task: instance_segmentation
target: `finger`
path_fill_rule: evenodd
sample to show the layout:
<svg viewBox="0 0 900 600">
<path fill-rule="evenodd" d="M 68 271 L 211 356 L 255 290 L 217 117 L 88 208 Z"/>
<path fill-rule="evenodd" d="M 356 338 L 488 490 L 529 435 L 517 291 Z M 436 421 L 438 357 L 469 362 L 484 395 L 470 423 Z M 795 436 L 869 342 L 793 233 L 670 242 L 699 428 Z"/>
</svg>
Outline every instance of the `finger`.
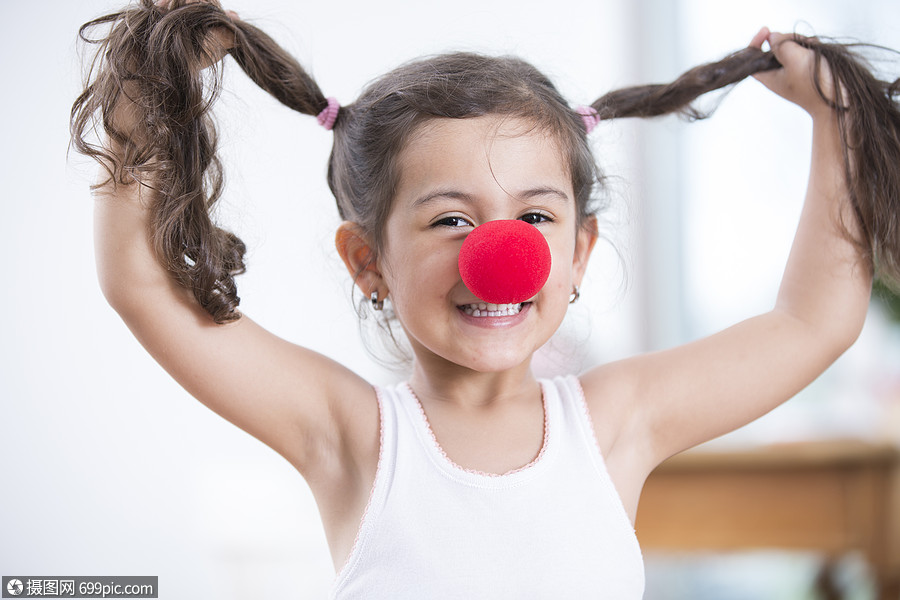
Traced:
<svg viewBox="0 0 900 600">
<path fill-rule="evenodd" d="M 769 28 L 764 26 L 757 33 L 750 42 L 749 47 L 763 50 L 762 45 L 767 42 L 772 50 L 775 44 L 773 37 L 781 35 L 770 31 Z M 774 70 L 768 70 L 755 73 L 752 76 L 759 81 L 768 87 L 772 86 L 777 78 L 781 77 L 779 72 L 783 69 L 776 69 Z"/>
<path fill-rule="evenodd" d="M 754 36 L 749 44 L 749 47 L 753 47 L 755 48 L 762 49 L 762 44 L 768 40 L 770 35 L 770 30 L 766 27 L 762 27 Z"/>
<path fill-rule="evenodd" d="M 794 66 L 804 58 L 805 49 L 795 42 L 795 35 L 778 32 L 770 32 L 767 39 L 772 53 L 781 65 L 786 68 Z"/>
<path fill-rule="evenodd" d="M 784 65 L 786 60 L 789 62 L 792 58 L 796 59 L 804 55 L 805 50 L 800 44 L 796 43 L 798 37 L 797 34 L 788 34 L 777 32 L 771 32 L 768 40 L 773 52 L 778 60 Z"/>
</svg>

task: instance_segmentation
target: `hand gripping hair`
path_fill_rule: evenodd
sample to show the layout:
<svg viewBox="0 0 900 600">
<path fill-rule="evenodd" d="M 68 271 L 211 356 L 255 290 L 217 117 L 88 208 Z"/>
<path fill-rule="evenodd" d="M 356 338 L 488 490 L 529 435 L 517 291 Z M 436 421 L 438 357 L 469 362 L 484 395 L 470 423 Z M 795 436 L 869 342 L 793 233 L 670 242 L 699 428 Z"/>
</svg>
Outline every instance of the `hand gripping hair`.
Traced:
<svg viewBox="0 0 900 600">
<path fill-rule="evenodd" d="M 441 55 L 406 64 L 373 82 L 354 103 L 338 108 L 295 60 L 257 27 L 230 17 L 216 3 L 173 1 L 167 10 L 144 0 L 121 11 L 91 21 L 80 28 L 81 39 L 97 47 L 83 91 L 72 106 L 70 126 L 74 148 L 104 164 L 113 183 L 137 181 L 157 191 L 152 207 L 151 234 L 157 257 L 181 284 L 192 290 L 200 305 L 219 323 L 239 318 L 235 276 L 244 271 L 244 245 L 237 236 L 216 226 L 209 215 L 223 189 L 223 173 L 216 152 L 216 131 L 209 112 L 221 88 L 220 68 L 207 43 L 213 31 L 226 31 L 235 37 L 229 53 L 252 80 L 286 106 L 316 118 L 334 131 L 334 143 L 327 176 L 342 218 L 356 222 L 372 240 L 377 254 L 398 176 L 397 158 L 407 140 L 426 120 L 497 114 L 527 118 L 557 137 L 570 166 L 580 222 L 592 214 L 593 190 L 603 181 L 585 136 L 600 120 L 680 114 L 691 119 L 706 117 L 691 104 L 704 93 L 728 86 L 760 71 L 780 68 L 772 53 L 746 47 L 719 61 L 691 69 L 671 83 L 631 87 L 610 92 L 583 109 L 573 110 L 544 75 L 520 59 L 461 53 Z M 856 51 L 862 47 L 797 36 L 796 42 L 815 51 L 816 67 L 812 75 L 823 97 L 820 63 L 826 61 L 840 95 L 831 102 L 838 119 L 843 142 L 844 174 L 860 233 L 854 240 L 882 280 L 895 288 L 900 284 L 900 116 L 897 103 L 900 81 L 880 81 Z M 543 257 L 533 262 L 540 267 L 524 275 L 521 265 L 498 270 L 518 273 L 519 280 L 507 283 L 502 294 L 487 284 L 506 275 L 479 264 L 481 231 L 475 230 L 459 265 L 474 293 L 509 302 L 529 295 L 545 266 Z M 132 129 L 118 127 L 114 111 L 125 101 L 137 115 Z M 87 140 L 96 126 L 105 134 L 107 146 Z M 527 242 L 517 241 L 526 256 L 541 253 Z M 105 25 L 109 30 L 94 39 L 88 34 Z M 499 225 L 502 235 L 519 226 Z"/>
</svg>

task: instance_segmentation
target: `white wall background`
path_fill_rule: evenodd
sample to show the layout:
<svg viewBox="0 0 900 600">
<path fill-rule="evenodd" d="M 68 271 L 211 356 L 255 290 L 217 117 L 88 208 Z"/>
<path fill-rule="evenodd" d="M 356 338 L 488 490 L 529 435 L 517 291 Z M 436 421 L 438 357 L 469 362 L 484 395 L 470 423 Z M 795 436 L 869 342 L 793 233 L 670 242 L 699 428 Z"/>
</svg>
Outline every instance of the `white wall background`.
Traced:
<svg viewBox="0 0 900 600">
<path fill-rule="evenodd" d="M 668 319 L 681 324 L 682 338 L 693 338 L 715 332 L 741 319 L 771 308 L 799 215 L 807 181 L 810 151 L 811 121 L 801 109 L 766 91 L 756 82 L 736 87 L 722 102 L 713 119 L 676 130 L 678 154 L 682 157 L 681 186 L 683 193 L 679 210 L 682 308 L 681 318 Z M 900 438 L 900 329 L 886 326 L 876 307 L 862 336 L 854 348 L 800 396 L 758 422 L 729 437 L 727 441 L 762 441 L 842 435 L 861 435 Z M 728 51 L 730 41 L 748 21 L 763 20 L 776 30 L 860 40 L 900 49 L 900 3 L 883 0 L 845 2 L 841 0 L 780 2 L 769 0 L 731 5 L 704 0 L 681 1 L 676 23 L 681 35 L 681 60 L 691 65 Z M 897 56 L 876 54 L 875 66 L 896 77 L 900 72 Z"/>
<path fill-rule="evenodd" d="M 302 479 L 276 454 L 192 400 L 144 353 L 100 296 L 93 269 L 89 184 L 95 168 L 76 156 L 66 157 L 68 109 L 79 90 L 79 66 L 74 39 L 79 24 L 120 6 L 110 1 L 15 3 L 3 1 L 0 25 L 0 112 L 4 117 L 0 155 L 4 216 L 0 244 L 6 267 L 0 290 L 0 474 L 0 575 L 159 575 L 161 598 L 321 598 L 331 581 L 331 565 L 313 501 Z M 411 5 L 403 1 L 328 3 L 236 0 L 228 6 L 264 28 L 312 69 L 326 93 L 350 101 L 367 81 L 406 59 L 453 48 L 519 54 L 550 74 L 574 104 L 587 103 L 609 88 L 667 77 L 745 44 L 761 24 L 789 30 L 803 18 L 821 33 L 847 34 L 896 46 L 897 10 L 893 1 L 868 0 L 852 4 L 857 18 L 847 19 L 839 1 L 753 2 L 738 10 L 722 8 L 730 3 L 599 0 L 460 2 Z M 337 358 L 377 382 L 396 377 L 374 365 L 361 348 L 346 275 L 332 250 L 332 235 L 338 220 L 323 177 L 331 137 L 309 118 L 291 113 L 248 83 L 232 63 L 227 91 L 219 107 L 229 185 L 221 215 L 250 245 L 249 273 L 239 281 L 245 311 L 278 334 Z M 586 352 L 593 361 L 629 354 L 662 337 L 643 331 L 644 316 L 664 297 L 642 265 L 661 250 L 631 229 L 657 210 L 642 191 L 662 188 L 638 153 L 649 125 L 606 125 L 597 142 L 603 165 L 624 179 L 615 187 L 614 243 L 622 249 L 632 285 L 622 285 L 622 267 L 611 249 L 600 248 L 574 318 L 567 329 L 572 339 L 585 340 L 584 327 L 594 327 Z M 789 240 L 805 174 L 787 173 L 788 203 L 767 213 Z M 771 105 L 748 100 L 704 126 L 725 136 L 734 122 L 752 117 L 765 124 Z M 743 141 L 715 139 L 702 156 L 754 153 Z M 734 194 L 734 180 L 705 180 L 722 205 Z M 801 126 L 777 142 L 802 154 L 807 143 Z M 686 126 L 666 120 L 657 127 L 680 134 Z M 684 306 L 706 292 L 679 292 Z M 766 94 L 751 81 L 737 88 L 756 95 Z M 772 153 L 772 142 L 764 139 L 756 154 Z M 683 185 L 668 190 L 683 205 Z M 699 51 L 684 40 L 711 42 Z M 710 218 L 701 204 L 696 219 Z"/>
</svg>

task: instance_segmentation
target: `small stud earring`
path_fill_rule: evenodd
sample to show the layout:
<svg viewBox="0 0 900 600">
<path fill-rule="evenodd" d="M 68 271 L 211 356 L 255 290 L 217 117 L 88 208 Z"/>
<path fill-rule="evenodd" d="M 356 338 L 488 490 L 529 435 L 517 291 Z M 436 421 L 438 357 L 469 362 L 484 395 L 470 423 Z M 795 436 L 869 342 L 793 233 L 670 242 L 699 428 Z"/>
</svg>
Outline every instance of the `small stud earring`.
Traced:
<svg viewBox="0 0 900 600">
<path fill-rule="evenodd" d="M 578 286 L 574 284 L 573 289 L 573 291 L 570 297 L 569 304 L 573 304 L 579 300 L 580 296 L 580 291 Z"/>
<path fill-rule="evenodd" d="M 378 291 L 373 291 L 370 296 L 370 299 L 373 310 L 378 311 L 383 311 L 384 300 L 378 300 Z"/>
</svg>

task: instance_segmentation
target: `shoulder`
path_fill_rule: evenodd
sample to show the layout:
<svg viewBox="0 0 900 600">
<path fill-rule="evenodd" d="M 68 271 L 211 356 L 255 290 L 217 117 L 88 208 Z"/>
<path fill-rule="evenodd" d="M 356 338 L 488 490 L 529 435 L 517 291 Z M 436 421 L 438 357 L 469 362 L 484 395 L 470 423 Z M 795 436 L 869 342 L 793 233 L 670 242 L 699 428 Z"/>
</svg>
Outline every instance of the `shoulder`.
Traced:
<svg viewBox="0 0 900 600">
<path fill-rule="evenodd" d="M 374 481 L 377 468 L 381 441 L 380 409 L 377 388 L 351 371 L 345 370 L 340 377 L 328 386 L 326 410 L 319 413 L 319 424 L 307 429 L 308 435 L 303 438 L 301 451 L 297 453 L 298 460 L 289 460 L 307 482 L 320 505 L 323 517 L 330 524 L 335 517 L 342 523 L 349 513 L 351 522 L 363 504 Z"/>
<path fill-rule="evenodd" d="M 333 478 L 344 479 L 349 472 L 359 474 L 374 470 L 380 443 L 380 413 L 378 391 L 375 386 L 351 371 L 343 370 L 340 377 L 334 377 L 328 393 L 327 412 L 322 415 L 323 421 L 318 431 L 317 439 L 310 439 L 311 445 L 304 454 L 306 458 L 304 465 L 295 465 L 308 479 Z"/>
<path fill-rule="evenodd" d="M 626 360 L 597 367 L 579 376 L 578 380 L 582 388 L 585 402 L 590 413 L 598 443 L 604 456 L 608 456 L 619 444 L 628 439 L 623 439 L 634 417 L 635 404 L 634 399 L 637 392 L 632 370 Z"/>
<path fill-rule="evenodd" d="M 648 427 L 648 413 L 653 407 L 646 400 L 646 391 L 641 381 L 647 376 L 641 374 L 647 367 L 644 355 L 605 364 L 579 376 L 599 447 L 610 471 L 627 472 L 629 480 L 642 481 L 660 462 L 654 452 L 652 432 Z"/>
</svg>

